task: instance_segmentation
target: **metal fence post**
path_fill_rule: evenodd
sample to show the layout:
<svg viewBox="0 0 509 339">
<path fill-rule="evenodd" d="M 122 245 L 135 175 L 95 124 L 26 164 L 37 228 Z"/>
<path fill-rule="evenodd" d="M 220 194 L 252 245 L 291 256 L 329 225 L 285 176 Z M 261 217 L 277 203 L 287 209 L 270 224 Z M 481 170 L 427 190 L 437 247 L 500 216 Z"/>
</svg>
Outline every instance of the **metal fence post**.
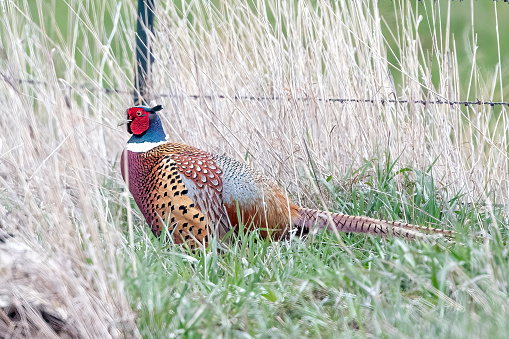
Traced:
<svg viewBox="0 0 509 339">
<path fill-rule="evenodd" d="M 148 30 L 153 34 L 153 26 L 155 7 L 154 0 L 138 0 L 137 22 L 136 45 L 136 56 L 135 77 L 134 81 L 135 87 L 133 94 L 133 100 L 135 105 L 147 105 L 148 101 L 146 86 L 151 73 L 150 67 L 153 60 L 153 57 L 151 53 L 151 45 L 148 39 Z"/>
</svg>

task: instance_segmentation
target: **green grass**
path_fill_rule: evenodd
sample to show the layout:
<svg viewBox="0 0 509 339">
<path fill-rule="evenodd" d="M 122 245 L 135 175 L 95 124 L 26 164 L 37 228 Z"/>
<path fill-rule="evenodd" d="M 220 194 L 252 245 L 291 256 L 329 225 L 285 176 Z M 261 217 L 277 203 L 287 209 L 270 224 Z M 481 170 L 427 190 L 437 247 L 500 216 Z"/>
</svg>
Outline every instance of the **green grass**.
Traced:
<svg viewBox="0 0 509 339">
<path fill-rule="evenodd" d="M 459 233 L 456 240 L 462 244 L 408 242 L 397 239 L 381 239 L 356 235 L 341 235 L 346 248 L 339 244 L 334 234 L 324 232 L 301 239 L 272 243 L 260 239 L 257 232 L 241 233 L 228 252 L 218 251 L 216 241 L 204 251 L 190 252 L 147 234 L 147 229 L 138 229 L 135 249 L 137 276 L 127 262 L 126 286 L 136 313 L 141 334 L 148 338 L 173 337 L 265 337 L 269 338 L 310 337 L 432 337 L 455 338 L 480 337 L 505 337 L 509 326 L 506 320 L 508 268 L 506 251 L 507 233 L 491 242 L 488 252 L 484 240 L 474 240 L 472 236 L 480 233 L 481 227 L 490 231 L 494 221 L 484 207 L 476 205 L 460 206 L 456 199 L 445 201 L 433 183 L 432 167 L 422 171 L 408 169 L 395 171 L 396 165 L 388 156 L 386 163 L 366 160 L 366 165 L 351 174 L 350 178 L 360 178 L 340 189 L 329 180 L 326 185 L 341 211 L 372 216 L 456 229 Z M 508 228 L 500 209 L 494 209 L 494 216 L 500 228 Z M 395 175 L 406 175 L 402 191 L 396 187 Z"/>
</svg>

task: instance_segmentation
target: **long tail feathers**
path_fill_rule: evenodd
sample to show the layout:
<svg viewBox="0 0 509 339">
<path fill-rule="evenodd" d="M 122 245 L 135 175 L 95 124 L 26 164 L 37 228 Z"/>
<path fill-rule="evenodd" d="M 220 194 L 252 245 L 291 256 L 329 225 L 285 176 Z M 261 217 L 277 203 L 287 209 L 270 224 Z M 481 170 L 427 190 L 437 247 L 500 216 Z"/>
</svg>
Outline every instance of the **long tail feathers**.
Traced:
<svg viewBox="0 0 509 339">
<path fill-rule="evenodd" d="M 391 221 L 379 220 L 362 216 L 354 216 L 337 213 L 333 213 L 305 208 L 299 208 L 299 216 L 294 225 L 305 230 L 310 231 L 316 228 L 321 229 L 327 228 L 331 231 L 331 221 L 338 231 L 356 233 L 366 233 L 381 236 L 391 236 L 413 240 L 417 238 L 422 239 L 430 239 L 428 234 L 441 235 L 448 237 L 454 237 L 455 232 L 447 230 L 428 227 L 424 227 L 405 223 Z"/>
</svg>

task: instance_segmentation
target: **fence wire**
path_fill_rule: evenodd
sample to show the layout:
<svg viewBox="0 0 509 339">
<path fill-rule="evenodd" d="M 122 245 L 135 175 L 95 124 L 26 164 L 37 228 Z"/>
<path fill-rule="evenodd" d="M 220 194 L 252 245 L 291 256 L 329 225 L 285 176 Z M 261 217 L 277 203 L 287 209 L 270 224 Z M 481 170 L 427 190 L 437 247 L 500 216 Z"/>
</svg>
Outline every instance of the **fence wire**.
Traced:
<svg viewBox="0 0 509 339">
<path fill-rule="evenodd" d="M 448 105 L 477 106 L 488 105 L 492 107 L 497 106 L 509 106 L 509 102 L 477 100 L 449 100 L 444 98 L 440 98 L 428 100 L 423 99 L 419 100 L 403 99 L 382 99 L 342 98 L 337 98 L 333 97 L 329 98 L 311 97 L 312 96 L 295 97 L 290 95 L 286 96 L 261 96 L 235 95 L 231 96 L 220 94 L 212 95 L 202 94 L 180 94 L 156 93 L 152 96 L 160 98 L 180 98 L 203 99 L 213 100 L 214 99 L 225 99 L 243 101 L 277 101 L 286 100 L 327 102 L 338 103 L 353 103 L 390 104 L 410 104 L 408 103 L 427 105 Z M 71 84 L 60 82 L 64 87 L 69 88 L 83 89 L 92 92 L 97 92 L 101 91 L 107 94 L 127 94 L 132 95 L 134 90 L 123 90 L 116 88 L 100 87 L 84 84 Z M 2 81 L 9 83 L 28 84 L 36 86 L 52 86 L 52 84 L 44 81 L 29 79 L 19 79 L 9 78 L 2 75 Z"/>
</svg>

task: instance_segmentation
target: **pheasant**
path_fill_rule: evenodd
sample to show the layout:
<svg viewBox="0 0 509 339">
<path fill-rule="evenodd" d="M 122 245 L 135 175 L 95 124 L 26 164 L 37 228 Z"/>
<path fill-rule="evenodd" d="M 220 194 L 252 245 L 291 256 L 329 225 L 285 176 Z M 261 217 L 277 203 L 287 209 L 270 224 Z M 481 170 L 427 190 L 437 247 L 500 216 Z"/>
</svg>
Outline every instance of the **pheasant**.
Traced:
<svg viewBox="0 0 509 339">
<path fill-rule="evenodd" d="M 241 222 L 249 228 L 259 228 L 262 238 L 281 239 L 293 228 L 301 231 L 296 233 L 304 234 L 315 228 L 357 233 L 362 233 L 411 239 L 428 237 L 420 231 L 452 236 L 454 232 L 441 229 L 430 228 L 392 221 L 378 220 L 362 216 L 352 216 L 339 213 L 333 213 L 301 207 L 291 202 L 283 190 L 272 180 L 244 164 L 224 155 L 215 155 L 185 144 L 168 142 L 158 113 L 163 107 L 159 105 L 152 108 L 138 106 L 127 109 L 127 131 L 132 134 L 121 157 L 121 169 L 123 178 L 127 183 L 135 201 L 153 233 L 157 236 L 167 229 L 176 244 L 187 243 L 191 248 L 200 245 L 207 246 L 211 236 L 216 235 L 221 239 L 231 230 L 237 230 Z"/>
</svg>

